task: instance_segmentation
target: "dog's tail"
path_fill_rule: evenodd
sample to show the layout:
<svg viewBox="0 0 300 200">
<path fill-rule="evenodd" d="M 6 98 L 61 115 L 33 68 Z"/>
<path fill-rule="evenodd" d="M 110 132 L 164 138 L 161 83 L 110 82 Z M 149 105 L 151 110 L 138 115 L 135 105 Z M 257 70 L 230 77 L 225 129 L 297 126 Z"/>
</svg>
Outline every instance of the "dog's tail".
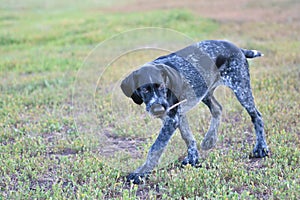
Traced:
<svg viewBox="0 0 300 200">
<path fill-rule="evenodd" d="M 241 50 L 247 59 L 248 58 L 252 58 L 264 56 L 265 55 L 260 52 L 256 50 L 252 50 L 242 49 Z"/>
</svg>

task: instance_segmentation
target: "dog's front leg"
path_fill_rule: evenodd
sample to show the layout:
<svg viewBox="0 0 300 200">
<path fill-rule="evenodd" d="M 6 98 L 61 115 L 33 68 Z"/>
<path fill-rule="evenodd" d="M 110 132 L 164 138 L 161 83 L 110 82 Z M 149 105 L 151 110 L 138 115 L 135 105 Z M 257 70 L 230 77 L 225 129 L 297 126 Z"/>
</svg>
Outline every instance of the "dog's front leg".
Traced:
<svg viewBox="0 0 300 200">
<path fill-rule="evenodd" d="M 154 167 L 158 165 L 159 161 L 160 158 L 172 135 L 173 135 L 175 131 L 178 126 L 178 122 L 179 120 L 177 115 L 174 116 L 176 117 L 172 117 L 166 116 L 166 117 L 163 122 L 163 125 L 157 138 L 149 150 L 146 162 L 132 173 L 127 176 L 127 180 L 130 181 L 132 180 L 134 184 L 139 184 L 142 178 L 146 176 L 152 171 Z"/>
<path fill-rule="evenodd" d="M 179 117 L 181 118 L 180 119 L 179 128 L 181 135 L 185 142 L 188 148 L 188 154 L 182 162 L 182 165 L 192 164 L 190 165 L 195 166 L 198 164 L 199 160 L 199 153 L 197 147 L 196 141 L 189 127 L 187 116 L 183 115 Z"/>
</svg>

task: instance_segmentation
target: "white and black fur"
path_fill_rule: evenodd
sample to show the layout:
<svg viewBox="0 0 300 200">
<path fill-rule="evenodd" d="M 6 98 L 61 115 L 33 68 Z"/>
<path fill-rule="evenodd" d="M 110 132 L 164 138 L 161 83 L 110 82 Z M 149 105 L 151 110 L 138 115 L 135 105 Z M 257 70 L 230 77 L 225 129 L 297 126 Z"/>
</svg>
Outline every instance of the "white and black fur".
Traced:
<svg viewBox="0 0 300 200">
<path fill-rule="evenodd" d="M 198 163 L 199 153 L 197 148 L 196 141 L 191 132 L 186 115 L 186 112 L 198 103 L 202 101 L 210 109 L 212 116 L 210 127 L 201 144 L 202 149 L 206 150 L 215 146 L 217 139 L 217 132 L 221 117 L 222 108 L 213 95 L 215 89 L 220 85 L 225 85 L 232 89 L 240 103 L 246 110 L 250 116 L 254 126 L 256 135 L 256 143 L 252 153 L 253 157 L 261 158 L 267 156 L 269 151 L 266 142 L 264 129 L 264 125 L 261 114 L 256 108 L 250 85 L 249 67 L 247 58 L 261 57 L 263 54 L 255 50 L 248 50 L 239 48 L 227 41 L 208 40 L 200 42 L 168 55 L 160 57 L 153 61 L 145 64 L 139 69 L 133 72 L 122 81 L 121 88 L 125 95 L 132 98 L 135 103 L 140 104 L 145 103 L 147 111 L 151 114 L 162 119 L 163 125 L 156 140 L 149 150 L 146 162 L 127 177 L 128 180 L 133 180 L 134 183 L 139 183 L 142 177 L 150 173 L 157 164 L 169 140 L 177 128 L 179 128 L 181 135 L 187 146 L 187 156 L 182 163 L 183 165 L 190 164 L 194 166 Z M 168 108 L 185 99 L 188 101 L 170 110 Z"/>
</svg>

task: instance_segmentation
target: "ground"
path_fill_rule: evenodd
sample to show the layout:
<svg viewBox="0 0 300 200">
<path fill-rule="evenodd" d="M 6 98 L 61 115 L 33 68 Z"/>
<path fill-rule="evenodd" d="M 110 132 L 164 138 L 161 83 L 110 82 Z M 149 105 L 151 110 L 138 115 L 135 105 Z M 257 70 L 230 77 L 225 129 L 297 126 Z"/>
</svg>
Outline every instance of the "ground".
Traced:
<svg viewBox="0 0 300 200">
<path fill-rule="evenodd" d="M 115 6 L 105 9 L 110 12 L 136 12 L 149 11 L 159 9 L 185 9 L 190 10 L 197 15 L 204 17 L 210 18 L 222 22 L 230 21 L 239 22 L 247 22 L 251 21 L 260 22 L 260 21 L 267 22 L 282 22 L 299 23 L 300 17 L 298 11 L 300 7 L 299 3 L 295 1 L 291 0 L 291 1 L 280 0 L 256 1 L 255 2 L 248 0 L 235 0 L 225 1 L 219 0 L 211 2 L 207 1 L 173 1 L 167 0 L 163 2 L 157 0 L 147 1 L 142 0 L 140 1 L 132 1 L 129 6 L 128 4 L 125 5 Z"/>
<path fill-rule="evenodd" d="M 298 1 L 269 0 L 265 1 L 236 0 L 224 1 L 158 1 L 154 0 L 140 1 L 129 0 L 102 2 L 88 0 L 83 3 L 70 1 L 46 1 L 29 0 L 20 2 L 9 2 L 0 6 L 0 157 L 1 161 L 0 174 L 0 199 L 137 199 L 185 199 L 198 197 L 202 199 L 300 199 L 300 168 L 299 164 L 300 152 L 300 111 L 300 87 L 299 83 L 300 73 L 300 16 L 298 12 L 300 5 Z M 207 151 L 201 151 L 201 168 L 180 168 L 179 164 L 185 155 L 185 148 L 178 133 L 173 138 L 160 165 L 143 185 L 134 185 L 125 182 L 124 176 L 144 161 L 148 149 L 155 138 L 159 129 L 159 121 L 148 116 L 141 107 L 135 106 L 118 91 L 118 83 L 129 67 L 133 69 L 152 58 L 165 53 L 161 50 L 134 51 L 119 57 L 115 57 L 126 45 L 134 43 L 136 37 L 117 37 L 121 32 L 144 27 L 158 27 L 172 29 L 184 34 L 194 41 L 209 39 L 227 39 L 244 48 L 257 49 L 263 52 L 266 56 L 250 61 L 251 81 L 256 103 L 264 119 L 268 144 L 271 151 L 270 157 L 263 159 L 249 159 L 249 154 L 255 141 L 251 120 L 230 91 L 222 87 L 217 90 L 217 97 L 223 106 L 222 123 L 220 127 L 218 143 L 214 149 Z M 209 111 L 202 104 L 189 113 L 191 127 L 199 144 L 209 125 Z M 101 68 L 101 64 L 111 62 L 101 76 L 87 66 L 95 66 Z M 171 36 L 164 39 L 166 45 L 177 44 Z M 109 39 L 113 37 L 119 41 L 115 44 Z M 85 88 L 91 86 L 92 94 Z"/>
</svg>

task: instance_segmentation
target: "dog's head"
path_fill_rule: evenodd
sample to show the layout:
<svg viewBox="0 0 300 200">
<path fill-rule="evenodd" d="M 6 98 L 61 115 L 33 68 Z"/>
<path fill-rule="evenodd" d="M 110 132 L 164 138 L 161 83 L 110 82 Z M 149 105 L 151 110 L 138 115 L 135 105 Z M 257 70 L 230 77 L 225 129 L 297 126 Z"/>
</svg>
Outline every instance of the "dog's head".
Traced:
<svg viewBox="0 0 300 200">
<path fill-rule="evenodd" d="M 148 64 L 133 72 L 124 79 L 121 84 L 121 88 L 124 93 L 127 97 L 131 97 L 136 104 L 140 104 L 145 103 L 147 112 L 156 117 L 160 118 L 167 114 L 169 107 L 178 102 L 181 90 L 180 85 L 182 85 L 180 76 L 178 72 L 171 68 L 164 65 L 152 65 Z M 177 108 L 171 111 L 175 112 Z"/>
</svg>

